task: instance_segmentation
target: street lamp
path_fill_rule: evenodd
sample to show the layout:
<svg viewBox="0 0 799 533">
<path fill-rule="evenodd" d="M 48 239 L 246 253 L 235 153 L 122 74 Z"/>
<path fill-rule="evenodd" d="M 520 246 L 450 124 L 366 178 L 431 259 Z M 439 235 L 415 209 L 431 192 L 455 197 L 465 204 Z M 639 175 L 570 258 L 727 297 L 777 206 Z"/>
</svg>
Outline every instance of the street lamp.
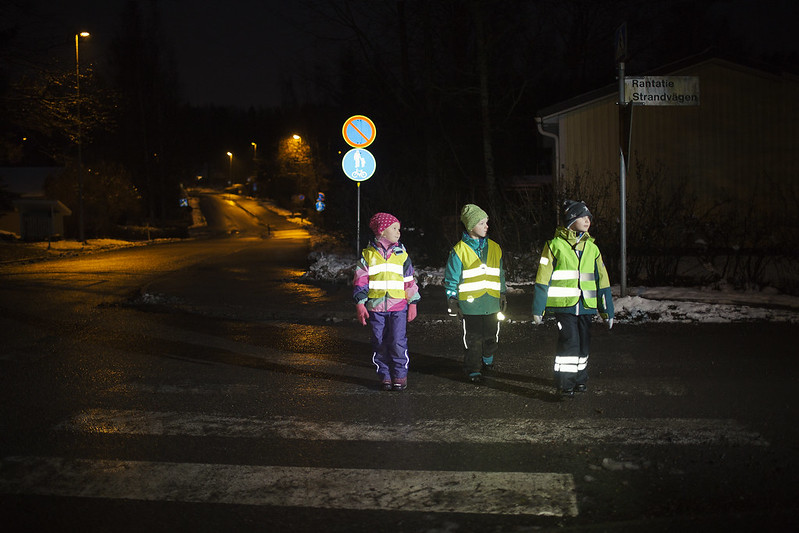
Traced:
<svg viewBox="0 0 799 533">
<path fill-rule="evenodd" d="M 257 160 L 257 143 L 255 142 L 251 142 L 251 144 L 253 147 L 253 159 L 254 161 Z"/>
<path fill-rule="evenodd" d="M 229 156 L 229 181 L 228 185 L 232 185 L 232 166 L 233 156 L 232 152 L 228 151 L 226 156 Z"/>
<path fill-rule="evenodd" d="M 294 140 L 301 140 L 301 137 L 297 134 L 295 134 L 292 136 Z"/>
<path fill-rule="evenodd" d="M 90 36 L 90 33 L 84 31 L 75 35 L 76 74 L 77 113 L 77 136 L 78 158 L 78 182 L 79 204 L 79 241 L 85 243 L 84 218 L 83 184 L 82 165 L 82 148 L 81 135 L 82 131 L 81 114 L 80 80 L 79 43 L 81 37 L 86 38 Z"/>
</svg>

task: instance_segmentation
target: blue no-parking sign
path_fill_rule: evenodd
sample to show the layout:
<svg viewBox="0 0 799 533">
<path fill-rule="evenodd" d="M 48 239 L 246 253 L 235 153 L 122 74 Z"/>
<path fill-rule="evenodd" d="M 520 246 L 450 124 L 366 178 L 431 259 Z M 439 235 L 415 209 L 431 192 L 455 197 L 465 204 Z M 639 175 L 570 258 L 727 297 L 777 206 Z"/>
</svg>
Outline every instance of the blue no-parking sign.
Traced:
<svg viewBox="0 0 799 533">
<path fill-rule="evenodd" d="M 349 179 L 358 182 L 364 181 L 368 179 L 374 174 L 376 167 L 376 162 L 374 157 L 368 150 L 361 148 L 355 148 L 348 151 L 344 156 L 342 160 L 342 169 Z"/>
<path fill-rule="evenodd" d="M 372 120 L 363 115 L 356 115 L 349 118 L 344 124 L 342 130 L 342 134 L 346 142 L 351 146 L 355 148 L 364 148 L 368 146 L 374 141 L 376 134 L 376 128 Z"/>
</svg>

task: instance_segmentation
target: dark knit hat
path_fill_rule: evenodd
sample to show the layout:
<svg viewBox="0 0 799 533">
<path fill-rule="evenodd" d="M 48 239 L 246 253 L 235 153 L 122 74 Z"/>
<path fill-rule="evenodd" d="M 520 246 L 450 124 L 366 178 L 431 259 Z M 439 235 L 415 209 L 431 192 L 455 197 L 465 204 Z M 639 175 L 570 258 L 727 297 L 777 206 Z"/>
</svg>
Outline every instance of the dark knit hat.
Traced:
<svg viewBox="0 0 799 533">
<path fill-rule="evenodd" d="M 568 229 L 576 219 L 586 216 L 588 216 L 592 221 L 593 217 L 584 201 L 575 201 L 566 199 L 563 203 L 563 210 L 564 226 Z"/>
</svg>

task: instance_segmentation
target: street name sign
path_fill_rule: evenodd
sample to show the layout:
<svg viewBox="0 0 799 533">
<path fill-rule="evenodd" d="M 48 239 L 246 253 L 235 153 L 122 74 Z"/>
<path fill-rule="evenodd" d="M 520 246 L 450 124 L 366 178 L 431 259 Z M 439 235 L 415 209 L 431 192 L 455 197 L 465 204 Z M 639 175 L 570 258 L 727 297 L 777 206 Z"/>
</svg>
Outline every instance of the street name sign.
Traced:
<svg viewBox="0 0 799 533">
<path fill-rule="evenodd" d="M 631 103 L 635 105 L 658 106 L 698 106 L 700 102 L 699 77 L 687 76 L 643 76 L 639 77 L 625 77 L 625 102 Z"/>
</svg>

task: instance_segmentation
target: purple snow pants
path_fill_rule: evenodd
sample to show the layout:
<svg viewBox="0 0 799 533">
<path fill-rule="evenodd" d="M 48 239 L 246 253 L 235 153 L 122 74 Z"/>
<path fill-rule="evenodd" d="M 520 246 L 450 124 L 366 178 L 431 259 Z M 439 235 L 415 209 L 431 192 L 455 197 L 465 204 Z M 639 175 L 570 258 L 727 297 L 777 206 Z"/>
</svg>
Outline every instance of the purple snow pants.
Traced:
<svg viewBox="0 0 799 533">
<path fill-rule="evenodd" d="M 369 323 L 371 327 L 372 337 L 373 361 L 381 380 L 402 379 L 407 377 L 409 359 L 408 355 L 406 330 L 407 320 L 407 310 L 392 312 L 381 312 L 369 311 Z"/>
</svg>

